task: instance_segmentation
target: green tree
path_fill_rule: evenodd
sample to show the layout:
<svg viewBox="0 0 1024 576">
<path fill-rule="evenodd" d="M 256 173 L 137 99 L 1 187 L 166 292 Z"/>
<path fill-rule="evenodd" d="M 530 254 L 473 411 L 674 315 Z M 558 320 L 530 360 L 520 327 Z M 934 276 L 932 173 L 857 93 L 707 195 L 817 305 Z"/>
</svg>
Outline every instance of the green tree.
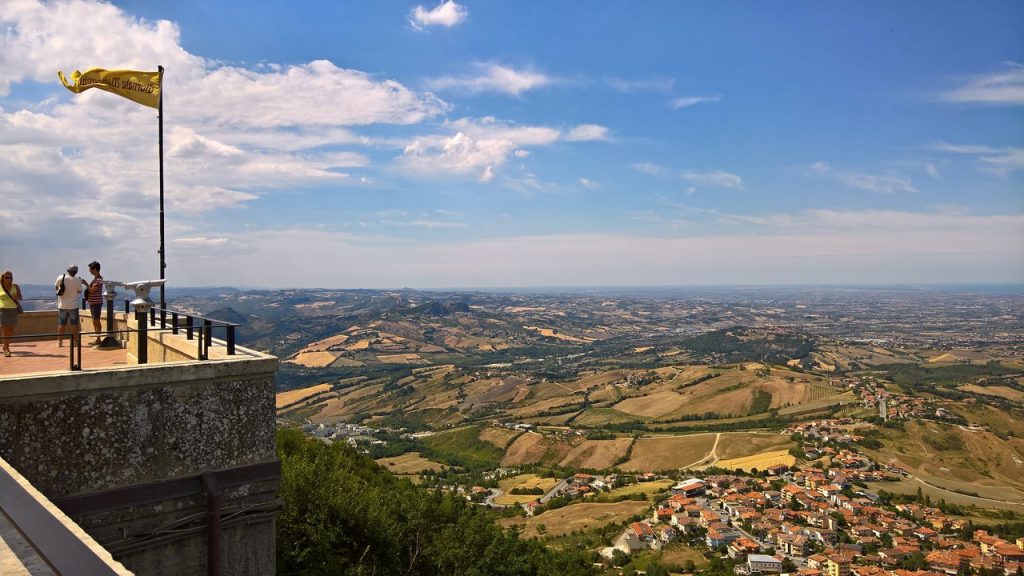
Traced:
<svg viewBox="0 0 1024 576">
<path fill-rule="evenodd" d="M 593 574 L 593 569 L 582 553 L 551 551 L 535 540 L 521 540 L 515 531 L 503 531 L 486 510 L 450 493 L 428 492 L 396 477 L 346 444 L 336 443 L 329 446 L 305 437 L 295 429 L 278 431 L 278 456 L 283 466 L 279 494 L 284 504 L 277 521 L 277 573 L 283 575 L 320 575 L 365 576 L 386 574 L 482 576 L 492 574 L 499 576 L 553 576 L 561 574 Z"/>
</svg>

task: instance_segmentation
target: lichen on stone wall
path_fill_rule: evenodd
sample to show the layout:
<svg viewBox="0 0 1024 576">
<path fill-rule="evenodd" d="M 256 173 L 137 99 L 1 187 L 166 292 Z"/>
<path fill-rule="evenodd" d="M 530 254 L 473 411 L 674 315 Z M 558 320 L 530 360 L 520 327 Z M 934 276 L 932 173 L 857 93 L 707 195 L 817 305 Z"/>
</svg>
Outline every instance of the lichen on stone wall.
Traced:
<svg viewBox="0 0 1024 576">
<path fill-rule="evenodd" d="M 274 459 L 274 375 L 221 381 L 191 381 L 147 387 L 108 388 L 41 398 L 13 399 L 0 403 L 0 454 L 47 495 L 54 497 L 97 491 L 133 484 L 190 475 Z"/>
</svg>

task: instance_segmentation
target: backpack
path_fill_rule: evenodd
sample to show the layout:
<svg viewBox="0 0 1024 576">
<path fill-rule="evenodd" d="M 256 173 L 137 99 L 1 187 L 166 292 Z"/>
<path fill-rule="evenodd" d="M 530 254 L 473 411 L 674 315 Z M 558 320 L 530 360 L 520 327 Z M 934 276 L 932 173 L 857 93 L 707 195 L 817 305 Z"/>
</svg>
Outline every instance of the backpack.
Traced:
<svg viewBox="0 0 1024 576">
<path fill-rule="evenodd" d="M 66 287 L 65 282 L 66 274 L 61 276 L 61 281 L 60 285 L 57 289 L 56 292 L 57 296 L 61 296 L 65 293 L 65 289 Z"/>
</svg>

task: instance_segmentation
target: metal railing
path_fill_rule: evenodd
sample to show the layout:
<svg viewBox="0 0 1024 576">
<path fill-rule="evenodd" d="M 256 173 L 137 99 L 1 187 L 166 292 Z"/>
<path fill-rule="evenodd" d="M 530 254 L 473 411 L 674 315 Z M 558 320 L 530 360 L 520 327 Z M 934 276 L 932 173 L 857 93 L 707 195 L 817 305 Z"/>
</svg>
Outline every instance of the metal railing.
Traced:
<svg viewBox="0 0 1024 576">
<path fill-rule="evenodd" d="M 114 329 L 113 301 L 107 301 L 107 329 L 103 331 L 80 331 L 76 334 L 70 333 L 40 333 L 10 336 L 10 340 L 47 340 L 69 338 L 69 370 L 74 371 L 82 370 L 82 339 L 88 336 L 111 339 L 116 343 L 116 336 L 136 334 L 136 357 L 138 364 L 148 364 L 149 332 L 168 332 L 174 335 L 184 332 L 186 341 L 196 341 L 196 360 L 204 361 L 209 359 L 209 350 L 214 341 L 213 334 L 214 328 L 223 328 L 225 332 L 224 344 L 227 356 L 236 356 L 236 328 L 240 325 L 197 315 L 187 314 L 174 310 L 161 309 L 158 317 L 155 306 L 147 312 L 135 311 L 137 328 Z M 130 300 L 125 300 L 126 318 L 128 313 Z M 80 322 L 86 319 L 81 317 Z"/>
<path fill-rule="evenodd" d="M 225 328 L 225 344 L 228 355 L 234 355 L 236 346 L 236 329 L 240 324 L 219 320 L 197 315 L 187 314 L 175 310 L 152 307 L 149 311 L 149 326 L 155 326 L 159 325 L 162 329 L 166 329 L 169 315 L 172 334 L 178 334 L 180 328 L 184 328 L 187 340 L 193 340 L 197 333 L 200 341 L 201 359 L 208 359 L 209 344 L 212 340 L 212 333 L 214 328 Z M 184 318 L 184 326 L 179 326 L 181 318 Z"/>
</svg>

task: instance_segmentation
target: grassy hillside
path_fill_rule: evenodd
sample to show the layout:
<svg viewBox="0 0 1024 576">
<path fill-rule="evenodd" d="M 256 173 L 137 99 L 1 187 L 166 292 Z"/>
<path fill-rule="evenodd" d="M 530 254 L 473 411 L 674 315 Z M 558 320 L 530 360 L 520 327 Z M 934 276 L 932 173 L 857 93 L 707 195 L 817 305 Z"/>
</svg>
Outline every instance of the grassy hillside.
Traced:
<svg viewBox="0 0 1024 576">
<path fill-rule="evenodd" d="M 477 426 L 469 426 L 461 428 L 440 432 L 423 440 L 427 448 L 425 455 L 432 459 L 440 461 L 453 466 L 476 469 L 483 469 L 499 467 L 504 451 L 491 443 L 480 439 L 481 429 Z"/>
<path fill-rule="evenodd" d="M 990 432 L 968 430 L 959 426 L 932 422 L 907 422 L 900 427 L 879 429 L 883 447 L 868 452 L 882 462 L 896 464 L 909 470 L 923 481 L 956 492 L 1007 501 L 1024 502 L 1024 441 L 1014 438 L 1002 439 Z"/>
</svg>

